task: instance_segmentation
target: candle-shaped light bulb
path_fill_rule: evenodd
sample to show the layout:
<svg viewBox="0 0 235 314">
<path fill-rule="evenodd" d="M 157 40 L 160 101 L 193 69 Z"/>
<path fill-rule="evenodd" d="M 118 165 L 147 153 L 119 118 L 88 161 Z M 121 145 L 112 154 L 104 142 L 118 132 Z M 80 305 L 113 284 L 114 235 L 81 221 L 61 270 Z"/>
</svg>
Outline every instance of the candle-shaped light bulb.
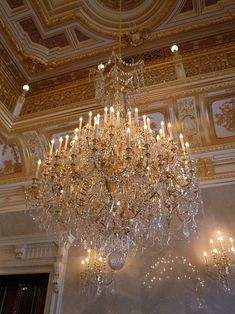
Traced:
<svg viewBox="0 0 235 314">
<path fill-rule="evenodd" d="M 52 139 L 51 142 L 49 154 L 49 156 L 51 156 L 53 152 L 53 149 L 55 141 L 56 140 Z"/>
<path fill-rule="evenodd" d="M 59 139 L 59 144 L 58 153 L 60 153 L 62 146 L 63 139 L 61 136 Z"/>
<path fill-rule="evenodd" d="M 185 152 L 185 147 L 182 133 L 181 132 L 179 136 L 181 145 L 183 152 Z"/>
<path fill-rule="evenodd" d="M 87 258 L 84 260 L 88 263 L 89 262 L 89 258 Z"/>
<path fill-rule="evenodd" d="M 82 259 L 81 264 L 84 265 L 85 263 L 84 259 L 83 261 Z"/>
<path fill-rule="evenodd" d="M 65 143 L 64 150 L 68 150 L 67 149 L 69 138 L 69 137 L 68 133 L 65 137 Z"/>
<path fill-rule="evenodd" d="M 169 139 L 172 140 L 173 138 L 172 130 L 172 126 L 170 122 L 169 122 L 167 126 L 169 135 Z"/>
<path fill-rule="evenodd" d="M 221 235 L 222 234 L 220 230 L 218 230 L 217 233 L 217 235 Z"/>
<path fill-rule="evenodd" d="M 99 124 L 99 118 L 97 117 L 95 121 L 95 125 L 94 128 L 95 126 L 95 131 L 94 138 L 97 139 L 98 138 Z"/>
<path fill-rule="evenodd" d="M 205 252 L 203 253 L 204 257 L 205 264 L 207 264 L 207 255 L 208 257 L 207 252 Z"/>
<path fill-rule="evenodd" d="M 89 117 L 88 122 L 88 129 L 90 130 L 92 118 L 92 112 L 89 112 L 88 117 Z"/>
<path fill-rule="evenodd" d="M 148 143 L 148 128 L 146 124 L 144 127 L 145 141 L 147 145 Z"/>
<path fill-rule="evenodd" d="M 150 123 L 150 118 L 147 118 L 147 126 L 149 132 L 151 128 Z"/>
<path fill-rule="evenodd" d="M 113 125 L 113 120 L 114 112 L 114 108 L 112 107 L 110 107 L 110 125 Z"/>
<path fill-rule="evenodd" d="M 97 122 L 99 125 L 100 121 L 100 114 L 98 112 L 97 117 Z"/>
<path fill-rule="evenodd" d="M 138 108 L 135 108 L 135 123 L 138 124 Z"/>
<path fill-rule="evenodd" d="M 119 127 L 120 123 L 120 112 L 121 111 L 117 110 L 117 124 Z"/>
<path fill-rule="evenodd" d="M 229 240 L 232 244 L 233 242 L 234 241 L 232 237 L 230 237 Z"/>
<path fill-rule="evenodd" d="M 40 158 L 37 162 L 37 166 L 35 176 L 36 179 L 38 177 L 39 171 L 41 165 L 41 161 Z"/>
<path fill-rule="evenodd" d="M 185 145 L 186 151 L 189 157 L 190 157 L 190 147 L 188 142 L 186 140 Z"/>
<path fill-rule="evenodd" d="M 74 131 L 75 135 L 78 133 L 79 129 L 77 127 Z"/>
<path fill-rule="evenodd" d="M 131 116 L 131 112 L 129 109 L 128 114 L 128 125 L 131 126 L 132 122 Z"/>
<path fill-rule="evenodd" d="M 81 132 L 82 127 L 82 123 L 83 119 L 84 118 L 80 117 L 79 122 L 79 132 Z"/>
<path fill-rule="evenodd" d="M 99 257 L 99 261 L 103 262 L 102 261 L 102 257 Z"/>
<path fill-rule="evenodd" d="M 131 145 L 131 134 L 130 136 L 131 131 L 130 128 L 127 128 L 127 145 L 129 149 Z"/>
<path fill-rule="evenodd" d="M 108 109 L 106 106 L 104 109 L 104 122 L 106 125 L 107 121 L 107 115 Z"/>
<path fill-rule="evenodd" d="M 164 121 L 161 121 L 161 125 L 162 135 L 163 139 L 165 136 L 165 126 Z"/>
</svg>

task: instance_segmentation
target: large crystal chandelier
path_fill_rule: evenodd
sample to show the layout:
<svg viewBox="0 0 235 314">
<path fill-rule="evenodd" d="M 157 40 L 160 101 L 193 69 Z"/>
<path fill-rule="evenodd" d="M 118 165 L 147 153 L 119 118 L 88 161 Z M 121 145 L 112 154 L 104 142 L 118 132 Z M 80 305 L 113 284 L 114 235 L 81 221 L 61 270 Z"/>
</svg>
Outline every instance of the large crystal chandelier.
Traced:
<svg viewBox="0 0 235 314">
<path fill-rule="evenodd" d="M 181 228 L 185 237 L 189 237 L 190 229 L 196 226 L 195 220 L 200 204 L 195 164 L 190 155 L 189 144 L 185 142 L 182 134 L 178 137 L 175 128 L 162 122 L 158 132 L 152 129 L 150 119 L 144 115 L 140 117 L 137 109 L 132 110 L 133 96 L 138 93 L 144 84 L 143 61 L 129 64 L 113 53 L 106 64 L 101 64 L 91 72 L 91 77 L 95 80 L 96 88 L 96 99 L 104 108 L 104 114 L 89 112 L 87 122 L 80 118 L 79 124 L 73 135 L 67 134 L 64 138 L 60 138 L 56 149 L 57 143 L 52 139 L 50 149 L 42 161 L 38 161 L 37 169 L 31 186 L 27 192 L 27 205 L 34 219 L 48 231 L 57 233 L 62 238 L 71 233 L 75 238 L 77 243 L 97 249 L 102 256 L 116 250 L 121 251 L 126 254 L 133 254 L 139 249 L 143 249 L 147 244 L 157 241 L 163 244 L 173 238 Z"/>
</svg>

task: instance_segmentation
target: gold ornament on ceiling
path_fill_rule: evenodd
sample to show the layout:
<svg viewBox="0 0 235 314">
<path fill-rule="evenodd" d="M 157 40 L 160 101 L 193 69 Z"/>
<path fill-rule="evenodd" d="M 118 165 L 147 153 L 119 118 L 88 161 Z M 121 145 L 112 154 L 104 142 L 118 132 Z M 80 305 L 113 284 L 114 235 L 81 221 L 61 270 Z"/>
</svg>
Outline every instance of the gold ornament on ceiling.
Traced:
<svg viewBox="0 0 235 314">
<path fill-rule="evenodd" d="M 217 125 L 224 127 L 227 130 L 231 132 L 235 131 L 235 99 L 233 99 L 230 101 L 225 103 L 220 106 L 220 113 L 219 113 L 215 115 Z"/>
</svg>

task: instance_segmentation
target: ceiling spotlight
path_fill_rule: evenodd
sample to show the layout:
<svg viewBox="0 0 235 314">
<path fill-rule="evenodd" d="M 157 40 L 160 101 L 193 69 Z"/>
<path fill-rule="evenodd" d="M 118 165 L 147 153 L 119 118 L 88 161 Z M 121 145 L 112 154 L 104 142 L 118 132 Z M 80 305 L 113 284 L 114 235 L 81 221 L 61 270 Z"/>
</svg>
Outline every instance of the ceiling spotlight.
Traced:
<svg viewBox="0 0 235 314">
<path fill-rule="evenodd" d="M 23 90 L 27 92 L 28 92 L 30 88 L 28 84 L 24 84 L 26 85 L 23 85 Z"/>
<path fill-rule="evenodd" d="M 178 46 L 174 44 L 173 46 L 172 44 L 171 51 L 172 53 L 177 52 L 179 50 Z"/>
</svg>

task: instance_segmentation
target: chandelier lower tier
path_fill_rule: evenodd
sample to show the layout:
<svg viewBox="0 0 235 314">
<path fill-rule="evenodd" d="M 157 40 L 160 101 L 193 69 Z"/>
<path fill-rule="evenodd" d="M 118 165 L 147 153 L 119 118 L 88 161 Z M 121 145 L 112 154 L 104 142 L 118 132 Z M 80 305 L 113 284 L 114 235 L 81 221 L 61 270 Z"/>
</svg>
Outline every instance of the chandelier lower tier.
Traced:
<svg viewBox="0 0 235 314">
<path fill-rule="evenodd" d="M 145 247 L 149 241 L 164 243 L 169 240 L 182 228 L 185 237 L 189 236 L 190 229 L 195 226 L 195 217 L 200 206 L 195 164 L 191 158 L 188 143 L 184 141 L 182 134 L 178 137 L 170 124 L 166 125 L 162 122 L 158 133 L 151 129 L 150 119 L 144 116 L 140 119 L 137 109 L 132 110 L 130 92 L 137 91 L 140 86 L 141 78 L 140 63 L 128 65 L 116 56 L 112 57 L 106 65 L 99 65 L 96 75 L 96 93 L 107 107 L 105 107 L 103 116 L 94 115 L 90 112 L 86 123 L 80 118 L 79 126 L 74 132 L 73 136 L 60 137 L 57 150 L 53 138 L 50 149 L 42 162 L 38 161 L 37 169 L 32 185 L 27 192 L 27 205 L 35 220 L 49 231 L 57 233 L 61 236 L 71 234 L 75 237 L 77 243 L 97 249 L 102 256 L 118 249 L 127 254 L 134 254 L 137 250 Z"/>
</svg>

